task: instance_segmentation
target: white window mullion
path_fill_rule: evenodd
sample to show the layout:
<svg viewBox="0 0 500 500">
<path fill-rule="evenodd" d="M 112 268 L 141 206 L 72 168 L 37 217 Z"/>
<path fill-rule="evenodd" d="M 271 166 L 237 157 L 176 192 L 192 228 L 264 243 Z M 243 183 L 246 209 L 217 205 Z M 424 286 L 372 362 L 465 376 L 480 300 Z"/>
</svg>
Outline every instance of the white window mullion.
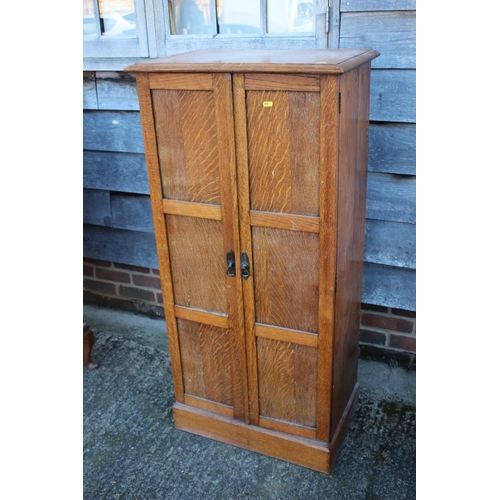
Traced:
<svg viewBox="0 0 500 500">
<path fill-rule="evenodd" d="M 267 34 L 267 0 L 260 0 L 261 10 L 261 35 L 264 36 Z"/>
<path fill-rule="evenodd" d="M 212 37 L 215 37 L 218 33 L 218 23 L 216 5 L 216 0 L 210 0 L 210 15 L 211 19 Z"/>
<path fill-rule="evenodd" d="M 102 34 L 101 32 L 100 13 L 99 9 L 98 0 L 93 0 L 94 12 L 94 19 L 96 27 L 96 35 L 97 39 L 101 38 Z"/>
</svg>

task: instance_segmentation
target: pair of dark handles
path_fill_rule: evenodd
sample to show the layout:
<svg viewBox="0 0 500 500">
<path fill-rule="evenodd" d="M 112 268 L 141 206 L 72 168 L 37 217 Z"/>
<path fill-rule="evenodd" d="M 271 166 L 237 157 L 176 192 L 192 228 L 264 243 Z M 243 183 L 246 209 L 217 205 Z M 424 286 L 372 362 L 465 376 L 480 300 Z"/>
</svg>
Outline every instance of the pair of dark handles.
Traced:
<svg viewBox="0 0 500 500">
<path fill-rule="evenodd" d="M 229 251 L 226 256 L 227 264 L 227 276 L 232 277 L 236 276 L 236 267 L 235 256 L 234 251 Z M 248 256 L 246 252 L 242 252 L 240 256 L 241 264 L 240 268 L 243 279 L 248 279 L 250 275 L 250 266 Z"/>
</svg>

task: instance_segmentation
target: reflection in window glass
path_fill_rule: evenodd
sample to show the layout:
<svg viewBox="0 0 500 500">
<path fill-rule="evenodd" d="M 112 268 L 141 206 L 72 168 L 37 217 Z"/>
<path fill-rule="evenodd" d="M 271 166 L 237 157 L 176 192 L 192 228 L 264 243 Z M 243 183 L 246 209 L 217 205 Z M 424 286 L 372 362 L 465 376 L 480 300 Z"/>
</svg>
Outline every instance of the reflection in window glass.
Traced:
<svg viewBox="0 0 500 500">
<path fill-rule="evenodd" d="M 211 23 L 210 0 L 172 0 L 169 3 L 170 14 L 171 32 L 173 34 L 212 34 Z"/>
<path fill-rule="evenodd" d="M 98 5 L 99 9 L 101 33 L 106 36 L 136 36 L 136 22 L 135 15 L 134 0 L 98 0 Z"/>
<path fill-rule="evenodd" d="M 314 8 L 313 1 L 293 0 L 267 0 L 267 33 L 273 33 L 296 32 L 308 32 L 313 33 L 313 16 Z"/>
<path fill-rule="evenodd" d="M 217 0 L 217 11 L 218 33 L 223 34 L 253 34 L 260 35 L 261 31 L 260 24 L 260 0 L 246 0 L 243 2 L 240 0 Z"/>
<path fill-rule="evenodd" d="M 93 0 L 83 0 L 83 36 L 93 35 L 97 35 L 97 28 L 96 21 L 94 15 L 94 5 Z"/>
</svg>

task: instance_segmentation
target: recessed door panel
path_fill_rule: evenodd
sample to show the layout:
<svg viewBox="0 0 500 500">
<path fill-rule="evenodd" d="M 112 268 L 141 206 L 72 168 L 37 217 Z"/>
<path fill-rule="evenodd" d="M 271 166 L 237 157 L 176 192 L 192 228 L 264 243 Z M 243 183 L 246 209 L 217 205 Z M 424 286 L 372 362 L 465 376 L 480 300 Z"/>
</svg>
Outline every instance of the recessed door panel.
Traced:
<svg viewBox="0 0 500 500">
<path fill-rule="evenodd" d="M 221 221 L 174 215 L 166 215 L 167 236 L 171 261 L 174 299 L 176 305 L 205 310 L 209 312 L 227 313 L 227 299 L 225 257 L 223 239 L 223 230 Z"/>
<path fill-rule="evenodd" d="M 315 427 L 316 421 L 317 349 L 305 346 L 263 338 L 257 338 L 257 349 L 259 384 L 260 415 L 294 424 Z"/>
<path fill-rule="evenodd" d="M 270 91 L 247 91 L 246 96 L 247 112 L 250 206 L 252 210 L 309 215 L 319 215 L 319 111 L 320 101 L 318 92 L 290 92 Z"/>
<path fill-rule="evenodd" d="M 158 147 L 163 197 L 168 199 L 216 204 L 220 204 L 219 158 L 214 99 L 213 91 L 167 90 L 153 90 L 153 98 L 158 135 Z"/>
<path fill-rule="evenodd" d="M 252 236 L 255 300 L 255 322 L 314 333 L 318 333 L 318 279 L 319 257 L 319 234 L 270 228 L 252 227 Z"/>
<path fill-rule="evenodd" d="M 184 385 L 186 394 L 232 407 L 233 403 L 231 363 L 231 349 L 228 331 L 214 326 L 178 319 L 177 322 L 179 335 Z"/>
</svg>

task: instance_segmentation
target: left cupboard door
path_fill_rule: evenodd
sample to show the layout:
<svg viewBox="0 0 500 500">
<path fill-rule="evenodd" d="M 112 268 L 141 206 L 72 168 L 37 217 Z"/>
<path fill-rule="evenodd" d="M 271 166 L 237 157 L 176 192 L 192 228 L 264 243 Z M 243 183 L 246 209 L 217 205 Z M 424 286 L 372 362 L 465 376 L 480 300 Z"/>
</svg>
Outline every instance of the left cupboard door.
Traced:
<svg viewBox="0 0 500 500">
<path fill-rule="evenodd" d="M 239 246 L 237 209 L 236 168 L 231 74 L 165 73 L 138 73 L 137 80 L 156 239 L 176 400 L 180 403 L 248 422 L 246 366 L 241 281 L 239 274 Z"/>
</svg>

